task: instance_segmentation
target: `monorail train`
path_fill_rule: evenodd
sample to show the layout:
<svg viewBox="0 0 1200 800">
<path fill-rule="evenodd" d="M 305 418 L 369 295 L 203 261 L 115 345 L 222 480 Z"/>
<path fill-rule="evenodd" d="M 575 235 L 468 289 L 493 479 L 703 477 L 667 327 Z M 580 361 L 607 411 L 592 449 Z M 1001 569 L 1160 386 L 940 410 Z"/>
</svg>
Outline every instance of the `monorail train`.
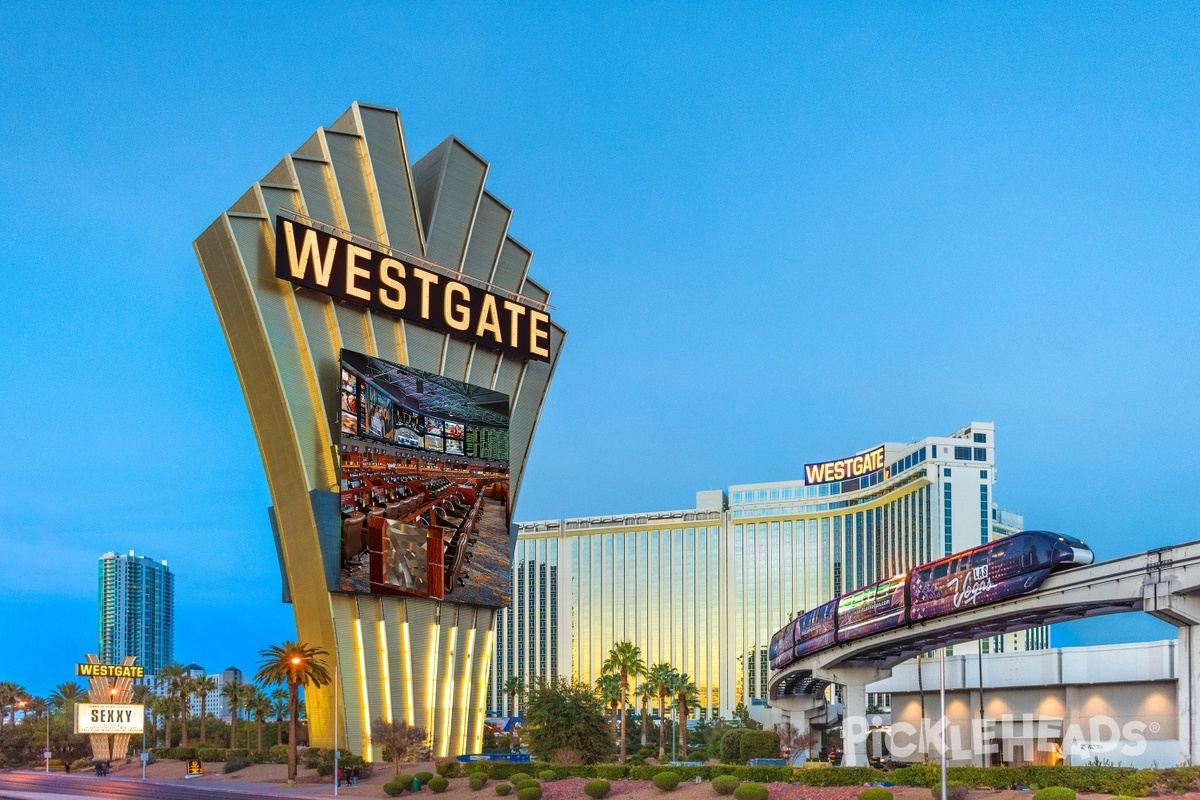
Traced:
<svg viewBox="0 0 1200 800">
<path fill-rule="evenodd" d="M 914 623 L 1005 600 L 1037 589 L 1052 572 L 1093 563 L 1094 555 L 1084 542 L 1069 536 L 1047 531 L 1025 531 L 921 565 L 908 572 L 855 590 L 797 616 L 771 638 L 769 653 L 771 669 L 781 669 L 801 658 L 845 642 Z"/>
</svg>

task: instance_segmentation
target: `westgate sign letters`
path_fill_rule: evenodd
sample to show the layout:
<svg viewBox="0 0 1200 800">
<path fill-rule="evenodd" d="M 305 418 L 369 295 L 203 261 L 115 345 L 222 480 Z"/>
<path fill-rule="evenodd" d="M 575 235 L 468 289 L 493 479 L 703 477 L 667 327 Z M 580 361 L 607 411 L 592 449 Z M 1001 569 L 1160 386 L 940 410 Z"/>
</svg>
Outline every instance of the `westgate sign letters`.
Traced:
<svg viewBox="0 0 1200 800">
<path fill-rule="evenodd" d="M 96 663 L 77 663 L 76 668 L 76 674 L 83 677 L 96 678 L 145 678 L 145 670 L 143 666 L 102 664 Z"/>
<path fill-rule="evenodd" d="M 545 311 L 450 277 L 297 221 L 276 216 L 276 277 L 343 300 L 370 308 L 524 360 L 550 361 L 550 316 Z"/>
<path fill-rule="evenodd" d="M 810 485 L 827 483 L 860 477 L 869 473 L 884 468 L 884 448 L 880 446 L 872 450 L 854 456 L 833 461 L 809 464 L 805 464 L 805 484 Z"/>
<path fill-rule="evenodd" d="M 104 704 L 78 703 L 74 706 L 76 710 L 75 731 L 80 734 L 138 734 L 142 732 L 145 718 L 145 706 L 141 704 Z"/>
</svg>

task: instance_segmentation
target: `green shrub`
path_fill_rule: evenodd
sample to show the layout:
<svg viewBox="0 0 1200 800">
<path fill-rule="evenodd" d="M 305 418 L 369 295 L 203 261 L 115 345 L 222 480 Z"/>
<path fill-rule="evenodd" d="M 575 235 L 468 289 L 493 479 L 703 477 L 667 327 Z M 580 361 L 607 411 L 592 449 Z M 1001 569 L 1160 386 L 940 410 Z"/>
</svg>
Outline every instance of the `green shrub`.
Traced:
<svg viewBox="0 0 1200 800">
<path fill-rule="evenodd" d="M 469 786 L 473 791 L 477 791 L 483 788 L 486 784 L 487 780 L 486 776 L 479 774 L 474 774 L 469 777 Z"/>
<path fill-rule="evenodd" d="M 748 730 L 741 728 L 731 728 L 725 732 L 720 741 L 720 761 L 727 763 L 738 763 L 740 756 L 740 744 L 741 738 Z"/>
<path fill-rule="evenodd" d="M 517 794 L 518 800 L 541 800 L 542 796 L 542 789 L 538 786 L 528 786 L 518 790 Z"/>
<path fill-rule="evenodd" d="M 223 771 L 226 774 L 235 772 L 249 766 L 252 762 L 248 759 L 244 758 L 236 758 L 232 759 L 228 759 L 224 764 Z"/>
<path fill-rule="evenodd" d="M 1053 786 L 1042 789 L 1034 794 L 1034 800 L 1076 800 L 1076 792 L 1072 789 L 1065 787 L 1057 786 Z"/>
<path fill-rule="evenodd" d="M 547 782 L 556 780 L 557 774 L 555 770 L 544 770 L 538 773 L 538 776 L 542 781 Z"/>
<path fill-rule="evenodd" d="M 672 771 L 666 771 L 655 774 L 652 781 L 656 788 L 665 792 L 674 790 L 678 785 L 680 781 L 680 775 Z"/>
<path fill-rule="evenodd" d="M 434 776 L 431 772 L 428 771 L 416 772 L 413 777 L 418 781 L 421 786 L 427 785 Z"/>
<path fill-rule="evenodd" d="M 595 768 L 595 777 L 610 780 L 619 780 L 625 778 L 629 773 L 629 768 L 622 765 L 610 765 L 597 765 Z"/>
<path fill-rule="evenodd" d="M 523 781 L 532 779 L 532 775 L 524 772 L 518 772 L 510 774 L 508 777 L 511 783 L 515 785 Z"/>
<path fill-rule="evenodd" d="M 742 734 L 739 742 L 738 759 L 742 764 L 753 758 L 780 758 L 781 746 L 779 734 L 771 730 L 751 730 Z"/>
<path fill-rule="evenodd" d="M 411 784 L 410 776 L 400 775 L 385 783 L 383 787 L 386 794 L 390 797 L 395 797 L 402 794 L 408 789 Z"/>
<path fill-rule="evenodd" d="M 266 753 L 266 759 L 267 763 L 278 764 L 286 764 L 288 760 L 288 746 L 285 744 L 279 744 L 271 747 Z"/>
<path fill-rule="evenodd" d="M 715 792 L 720 795 L 731 795 L 740 786 L 741 782 L 738 778 L 732 775 L 720 775 L 713 778 L 711 782 L 712 787 Z"/>
<path fill-rule="evenodd" d="M 768 790 L 766 786 L 754 783 L 747 783 L 739 786 L 734 790 L 733 795 L 736 800 L 767 800 L 768 796 Z"/>
<path fill-rule="evenodd" d="M 858 800 L 893 800 L 894 796 L 890 790 L 885 788 L 876 787 L 863 790 L 858 796 Z"/>
<path fill-rule="evenodd" d="M 429 788 L 435 793 L 443 793 L 449 786 L 449 780 L 445 777 L 440 775 L 429 779 L 428 784 Z"/>
<path fill-rule="evenodd" d="M 226 760 L 226 749 L 220 748 L 203 746 L 196 748 L 196 757 L 203 762 L 222 762 Z"/>
<path fill-rule="evenodd" d="M 600 779 L 595 779 L 588 782 L 584 785 L 584 793 L 594 800 L 600 800 L 609 794 L 611 790 L 611 785 L 608 780 Z"/>
<path fill-rule="evenodd" d="M 438 775 L 447 778 L 456 778 L 462 776 L 462 767 L 460 762 L 451 759 L 437 762 L 435 769 Z"/>
<path fill-rule="evenodd" d="M 512 790 L 512 785 L 508 783 L 498 783 L 495 787 L 495 791 L 498 796 L 506 796 L 510 794 Z"/>
<path fill-rule="evenodd" d="M 946 800 L 967 800 L 969 791 L 969 787 L 964 783 L 956 781 L 950 781 L 947 785 Z M 941 800 L 941 784 L 939 782 L 932 785 L 931 790 L 934 800 Z"/>
<path fill-rule="evenodd" d="M 529 788 L 540 788 L 541 784 L 536 779 L 528 778 L 526 779 L 517 781 L 513 781 L 513 785 L 519 796 L 519 794 L 522 789 Z"/>
</svg>

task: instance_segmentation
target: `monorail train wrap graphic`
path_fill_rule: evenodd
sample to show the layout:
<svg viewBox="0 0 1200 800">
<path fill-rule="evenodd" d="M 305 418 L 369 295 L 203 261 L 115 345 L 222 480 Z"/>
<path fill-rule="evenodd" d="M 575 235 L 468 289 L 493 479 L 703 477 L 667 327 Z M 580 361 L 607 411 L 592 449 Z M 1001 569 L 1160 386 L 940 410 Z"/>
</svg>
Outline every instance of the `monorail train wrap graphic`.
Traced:
<svg viewBox="0 0 1200 800">
<path fill-rule="evenodd" d="M 1094 555 L 1084 542 L 1069 536 L 1047 531 L 1026 531 L 918 566 L 906 573 L 852 591 L 798 616 L 772 637 L 769 652 L 771 669 L 780 669 L 801 658 L 842 643 L 906 625 L 1009 599 L 1036 590 L 1052 572 L 1093 563 Z"/>
</svg>

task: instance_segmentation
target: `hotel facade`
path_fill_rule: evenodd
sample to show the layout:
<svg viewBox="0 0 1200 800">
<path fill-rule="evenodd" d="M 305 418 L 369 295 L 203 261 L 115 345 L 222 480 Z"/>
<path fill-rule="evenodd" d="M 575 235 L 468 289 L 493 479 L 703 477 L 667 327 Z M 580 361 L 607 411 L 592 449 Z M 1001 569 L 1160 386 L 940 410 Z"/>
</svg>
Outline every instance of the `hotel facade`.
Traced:
<svg viewBox="0 0 1200 800">
<path fill-rule="evenodd" d="M 640 647 L 647 665 L 664 661 L 689 674 L 700 689 L 699 717 L 730 717 L 737 705 L 762 706 L 767 695 L 769 639 L 787 620 L 842 593 L 881 580 L 925 562 L 1019 531 L 1024 527 L 1022 516 L 1000 509 L 995 500 L 996 429 L 992 423 L 974 422 L 946 436 L 931 436 L 909 444 L 886 443 L 840 460 L 806 465 L 804 476 L 797 480 L 735 485 L 725 490 L 699 491 L 694 509 L 519 523 L 512 575 L 512 604 L 497 615 L 496 643 L 487 706 L 493 717 L 520 714 L 501 689 L 508 677 L 569 677 L 593 684 L 613 643 L 628 639 Z M 954 648 L 959 652 L 1002 652 L 1049 647 L 1048 630 L 1041 628 Z"/>
</svg>

